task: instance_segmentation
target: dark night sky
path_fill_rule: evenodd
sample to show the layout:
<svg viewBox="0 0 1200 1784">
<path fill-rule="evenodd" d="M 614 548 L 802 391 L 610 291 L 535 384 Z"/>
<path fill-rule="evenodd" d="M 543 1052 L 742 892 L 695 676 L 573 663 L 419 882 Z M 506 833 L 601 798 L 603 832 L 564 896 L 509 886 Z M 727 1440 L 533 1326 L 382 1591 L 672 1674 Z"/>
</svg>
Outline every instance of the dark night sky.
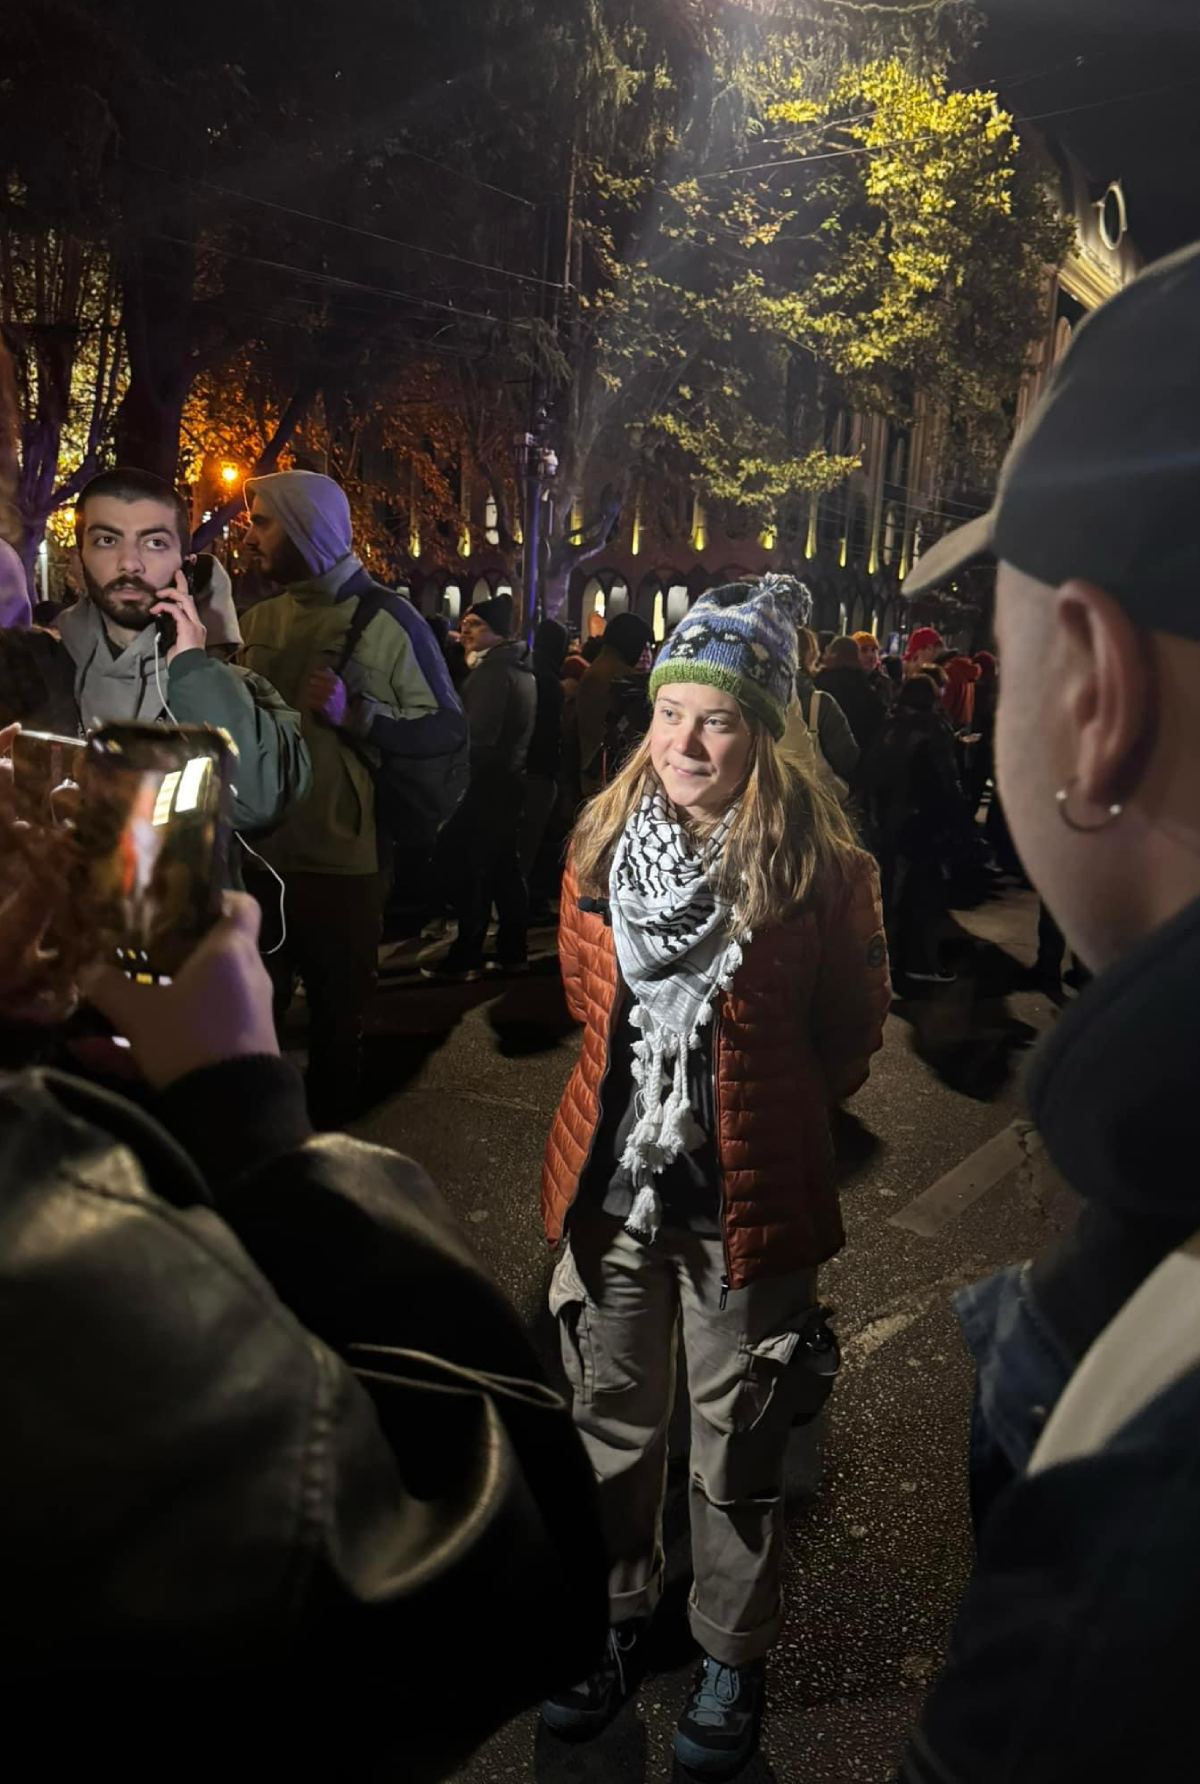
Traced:
<svg viewBox="0 0 1200 1784">
<path fill-rule="evenodd" d="M 1132 235 L 1149 259 L 1200 237 L 1200 0 L 979 0 L 990 24 L 970 69 L 971 79 L 999 87 L 1004 104 L 1032 120 L 1040 113 L 1085 107 L 1044 121 L 1044 128 L 1057 134 L 1074 152 L 1101 189 L 1113 177 L 1124 181 Z"/>
</svg>

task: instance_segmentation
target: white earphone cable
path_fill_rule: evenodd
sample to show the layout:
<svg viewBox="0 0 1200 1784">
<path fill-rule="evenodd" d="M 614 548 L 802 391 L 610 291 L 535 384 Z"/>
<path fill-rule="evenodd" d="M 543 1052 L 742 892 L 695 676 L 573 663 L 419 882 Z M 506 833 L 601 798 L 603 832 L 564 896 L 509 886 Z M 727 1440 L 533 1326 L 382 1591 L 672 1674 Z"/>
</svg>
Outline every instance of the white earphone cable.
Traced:
<svg viewBox="0 0 1200 1784">
<path fill-rule="evenodd" d="M 279 909 L 281 933 L 278 942 L 269 949 L 262 950 L 263 958 L 269 958 L 283 949 L 287 938 L 286 893 L 284 881 L 275 869 L 254 849 L 246 841 L 237 830 L 233 828 L 232 833 L 240 843 L 243 849 L 257 861 L 276 882 L 279 888 Z M 180 724 L 169 705 L 162 684 L 160 664 L 160 638 L 156 629 L 155 635 L 154 668 L 156 688 L 163 710 L 172 723 Z"/>
</svg>

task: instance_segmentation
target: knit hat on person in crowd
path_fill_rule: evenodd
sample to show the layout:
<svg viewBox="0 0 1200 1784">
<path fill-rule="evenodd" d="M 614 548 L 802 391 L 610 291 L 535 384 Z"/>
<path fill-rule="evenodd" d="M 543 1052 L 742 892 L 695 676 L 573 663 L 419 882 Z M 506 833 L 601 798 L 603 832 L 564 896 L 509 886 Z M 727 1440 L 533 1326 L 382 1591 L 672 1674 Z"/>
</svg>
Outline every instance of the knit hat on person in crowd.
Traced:
<svg viewBox="0 0 1200 1784">
<path fill-rule="evenodd" d="M 557 674 L 561 671 L 566 658 L 569 640 L 566 630 L 559 622 L 551 618 L 546 618 L 539 623 L 534 632 L 532 649 L 535 660 Z"/>
<path fill-rule="evenodd" d="M 956 725 L 963 726 L 971 724 L 974 708 L 974 683 L 980 679 L 982 672 L 979 665 L 963 655 L 954 655 L 943 665 L 948 683 L 943 696 L 943 707 Z"/>
<path fill-rule="evenodd" d="M 934 627 L 927 626 L 916 628 L 908 640 L 904 658 L 905 662 L 910 662 L 921 652 L 927 650 L 940 650 L 944 648 L 944 640 Z"/>
<path fill-rule="evenodd" d="M 873 632 L 865 631 L 857 631 L 850 635 L 858 648 L 870 647 L 879 648 L 878 641 Z"/>
<path fill-rule="evenodd" d="M 771 575 L 760 580 L 733 583 L 707 592 L 689 610 L 664 648 L 649 680 L 651 698 L 666 683 L 702 683 L 723 689 L 765 724 L 777 742 L 784 735 L 786 710 L 793 695 L 797 666 L 797 629 L 808 622 L 813 604 L 808 589 L 791 577 Z"/>
<path fill-rule="evenodd" d="M 982 681 L 987 682 L 996 680 L 998 675 L 998 663 L 994 654 L 984 649 L 974 654 L 973 661 L 979 667 Z"/>
<path fill-rule="evenodd" d="M 608 622 L 602 637 L 603 648 L 614 650 L 631 669 L 637 664 L 646 649 L 653 644 L 653 632 L 649 623 L 637 614 L 627 612 L 617 615 Z"/>
<path fill-rule="evenodd" d="M 507 594 L 498 594 L 487 599 L 473 602 L 466 612 L 481 620 L 493 633 L 504 639 L 511 639 L 513 627 L 513 598 Z"/>
<path fill-rule="evenodd" d="M 247 509 L 258 507 L 280 522 L 315 576 L 322 576 L 351 553 L 353 540 L 349 502 L 343 489 L 327 475 L 301 470 L 291 470 L 248 479 L 245 484 Z"/>
</svg>

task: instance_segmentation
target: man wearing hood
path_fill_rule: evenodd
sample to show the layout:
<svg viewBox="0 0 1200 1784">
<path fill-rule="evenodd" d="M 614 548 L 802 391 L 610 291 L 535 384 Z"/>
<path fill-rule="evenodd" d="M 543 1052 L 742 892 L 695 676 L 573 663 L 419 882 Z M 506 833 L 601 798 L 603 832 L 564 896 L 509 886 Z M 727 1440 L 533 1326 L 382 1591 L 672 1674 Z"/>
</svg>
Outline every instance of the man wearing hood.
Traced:
<svg viewBox="0 0 1200 1784">
<path fill-rule="evenodd" d="M 318 473 L 295 470 L 247 480 L 250 556 L 282 592 L 244 612 L 242 662 L 269 677 L 298 708 L 313 764 L 313 792 L 262 850 L 285 883 L 286 936 L 271 960 L 281 1014 L 297 973 L 305 983 L 311 1021 L 309 1093 L 313 1118 L 320 1126 L 340 1126 L 353 1114 L 359 1093 L 363 1023 L 375 982 L 385 891 L 377 829 L 377 783 L 390 758 L 449 763 L 465 739 L 466 723 L 434 634 L 410 603 L 375 584 L 353 549 L 350 505 L 340 485 Z"/>
<path fill-rule="evenodd" d="M 528 754 L 536 720 L 537 690 L 530 653 L 520 640 L 512 640 L 513 610 L 510 596 L 500 595 L 474 604 L 464 617 L 460 631 L 472 669 L 463 691 L 470 727 L 470 787 L 466 800 L 445 833 L 445 858 L 458 924 L 458 935 L 441 964 L 421 969 L 425 977 L 440 982 L 465 982 L 479 978 L 484 968 L 483 950 L 493 904 L 500 922 L 494 971 L 521 971 L 527 963 L 528 893 L 518 854 Z"/>
<path fill-rule="evenodd" d="M 19 555 L 8 541 L 0 539 L 0 629 L 29 626 L 32 616 L 24 569 Z"/>
<path fill-rule="evenodd" d="M 82 729 L 122 722 L 202 724 L 224 728 L 238 752 L 233 818 L 235 829 L 255 834 L 271 829 L 308 788 L 309 764 L 296 713 L 287 709 L 272 684 L 232 668 L 209 654 L 204 602 L 193 598 L 182 569 L 190 547 L 189 516 L 172 486 L 138 469 L 115 469 L 92 479 L 77 501 L 75 527 L 87 597 L 60 614 L 58 631 L 73 668 L 74 699 Z M 164 643 L 154 623 L 157 615 L 168 615 L 174 626 L 174 642 Z M 216 643 L 228 640 L 228 618 L 219 608 L 213 619 Z"/>
</svg>

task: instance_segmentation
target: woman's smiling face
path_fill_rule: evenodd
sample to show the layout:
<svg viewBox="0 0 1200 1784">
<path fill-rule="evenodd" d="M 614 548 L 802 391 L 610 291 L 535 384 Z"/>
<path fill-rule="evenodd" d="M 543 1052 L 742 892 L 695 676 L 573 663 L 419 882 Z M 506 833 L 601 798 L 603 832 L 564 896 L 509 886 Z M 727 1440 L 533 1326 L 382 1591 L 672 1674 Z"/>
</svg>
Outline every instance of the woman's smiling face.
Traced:
<svg viewBox="0 0 1200 1784">
<path fill-rule="evenodd" d="M 738 795 L 746 775 L 752 747 L 752 733 L 741 706 L 731 694 L 702 683 L 669 683 L 657 691 L 650 733 L 651 764 L 672 804 L 684 814 L 720 815 Z"/>
</svg>

